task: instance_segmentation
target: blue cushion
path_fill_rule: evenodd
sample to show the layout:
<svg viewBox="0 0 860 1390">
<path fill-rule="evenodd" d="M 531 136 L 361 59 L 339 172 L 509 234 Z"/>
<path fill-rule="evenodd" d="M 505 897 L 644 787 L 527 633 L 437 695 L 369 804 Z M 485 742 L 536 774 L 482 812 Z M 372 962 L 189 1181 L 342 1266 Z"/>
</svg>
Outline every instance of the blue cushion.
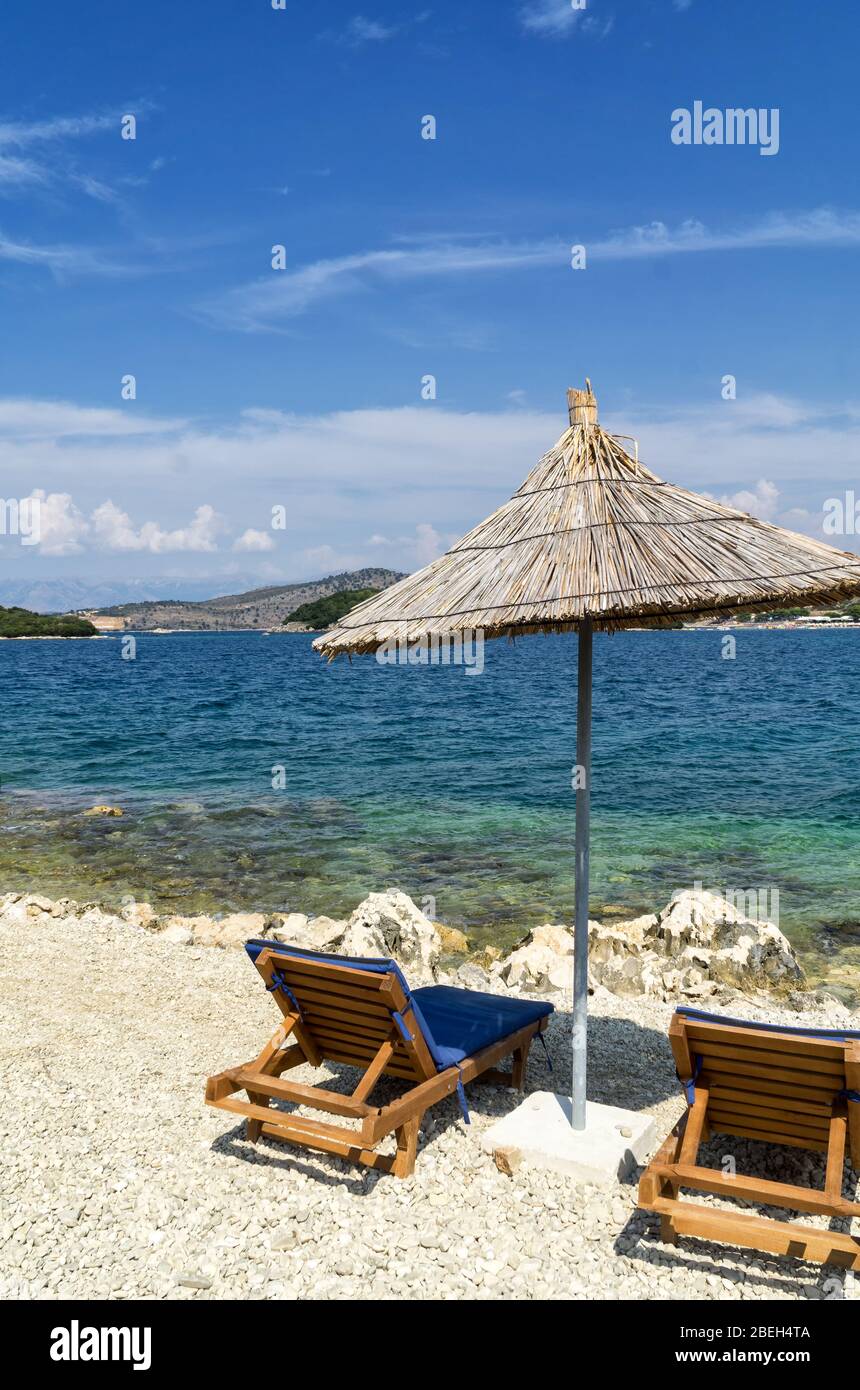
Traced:
<svg viewBox="0 0 860 1390">
<path fill-rule="evenodd" d="M 419 988 L 413 991 L 412 997 L 429 1030 L 428 1044 L 439 1069 L 461 1062 L 466 1058 L 552 1012 L 554 1006 L 548 1002 L 517 999 L 453 987 L 437 985 Z"/>
<path fill-rule="evenodd" d="M 739 1027 L 778 1034 L 799 1035 L 839 1041 L 860 1039 L 860 1031 L 853 1031 L 834 1028 L 805 1028 L 789 1024 L 785 1025 L 738 1019 L 704 1012 L 690 1007 L 677 1007 L 675 1013 L 692 1021 Z"/>
<path fill-rule="evenodd" d="M 447 986 L 430 986 L 411 991 L 399 966 L 391 959 L 349 957 L 308 950 L 264 939 L 246 941 L 246 950 L 253 962 L 264 949 L 303 959 L 336 964 L 375 973 L 395 973 L 408 1000 L 400 1015 L 408 1028 L 411 1015 L 415 1019 L 437 1068 L 441 1071 L 552 1012 L 553 1005 L 545 1002 L 514 999 Z"/>
</svg>

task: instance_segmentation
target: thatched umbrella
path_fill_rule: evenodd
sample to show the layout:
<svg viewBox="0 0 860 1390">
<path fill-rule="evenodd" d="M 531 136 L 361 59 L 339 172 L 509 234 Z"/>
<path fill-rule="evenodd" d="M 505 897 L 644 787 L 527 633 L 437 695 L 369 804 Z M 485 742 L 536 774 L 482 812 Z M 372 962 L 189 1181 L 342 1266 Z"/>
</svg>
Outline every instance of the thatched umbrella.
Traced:
<svg viewBox="0 0 860 1390">
<path fill-rule="evenodd" d="M 485 638 L 570 630 L 578 631 L 578 678 L 573 1025 L 573 1126 L 585 1128 L 592 650 L 592 630 L 668 626 L 683 618 L 732 616 L 800 604 L 826 605 L 860 592 L 860 558 L 783 529 L 657 478 L 597 424 L 597 401 L 587 380 L 585 390 L 568 390 L 569 428 L 538 462 L 513 497 L 433 563 L 358 606 L 313 644 L 327 656 L 376 651 L 385 643 L 429 642 L 478 629 Z"/>
</svg>

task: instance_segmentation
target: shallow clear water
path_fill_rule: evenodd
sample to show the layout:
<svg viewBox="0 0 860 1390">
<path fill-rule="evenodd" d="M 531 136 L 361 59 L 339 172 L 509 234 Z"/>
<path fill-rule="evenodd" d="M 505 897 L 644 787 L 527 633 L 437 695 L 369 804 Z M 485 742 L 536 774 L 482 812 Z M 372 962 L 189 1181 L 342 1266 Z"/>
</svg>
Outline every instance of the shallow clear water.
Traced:
<svg viewBox="0 0 860 1390">
<path fill-rule="evenodd" d="M 138 635 L 136 661 L 122 660 L 120 640 L 0 642 L 0 887 L 115 901 L 127 892 L 179 911 L 288 908 L 342 914 L 370 890 L 398 884 L 418 900 L 432 895 L 436 916 L 500 943 L 537 921 L 571 919 L 574 799 L 569 780 L 575 756 L 576 638 L 561 635 L 487 644 L 483 675 L 467 676 L 462 668 L 382 667 L 369 657 L 325 665 L 302 634 L 264 636 L 255 633 Z M 860 632 L 738 631 L 736 660 L 723 660 L 723 632 L 631 632 L 595 638 L 592 914 L 649 911 L 697 880 L 710 889 L 779 890 L 780 924 L 811 960 L 860 957 L 860 738 Z M 85 818 L 82 811 L 98 801 L 122 805 L 123 818 Z M 284 767 L 285 788 L 271 786 L 275 766 Z"/>
</svg>

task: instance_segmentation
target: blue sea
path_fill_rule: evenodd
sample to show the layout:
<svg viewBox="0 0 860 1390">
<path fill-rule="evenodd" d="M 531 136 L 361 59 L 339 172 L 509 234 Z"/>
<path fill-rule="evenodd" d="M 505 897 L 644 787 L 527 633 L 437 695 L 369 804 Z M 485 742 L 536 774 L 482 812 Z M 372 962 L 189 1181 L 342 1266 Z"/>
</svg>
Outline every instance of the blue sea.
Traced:
<svg viewBox="0 0 860 1390">
<path fill-rule="evenodd" d="M 179 912 L 288 909 L 343 915 L 371 890 L 397 885 L 479 940 L 504 944 L 541 920 L 571 920 L 577 643 L 573 635 L 487 643 L 483 674 L 468 676 L 462 667 L 379 666 L 372 656 L 326 664 L 312 649 L 309 635 L 248 633 L 138 635 L 135 660 L 123 660 L 121 639 L 0 642 L 0 892 L 15 888 L 116 903 L 127 893 Z M 681 887 L 757 891 L 767 904 L 778 889 L 780 924 L 819 973 L 838 963 L 860 963 L 860 631 L 739 630 L 735 659 L 723 659 L 725 633 L 716 631 L 629 632 L 595 636 L 592 840 L 592 916 L 627 916 L 656 909 Z M 85 817 L 96 802 L 122 806 L 123 818 Z"/>
</svg>

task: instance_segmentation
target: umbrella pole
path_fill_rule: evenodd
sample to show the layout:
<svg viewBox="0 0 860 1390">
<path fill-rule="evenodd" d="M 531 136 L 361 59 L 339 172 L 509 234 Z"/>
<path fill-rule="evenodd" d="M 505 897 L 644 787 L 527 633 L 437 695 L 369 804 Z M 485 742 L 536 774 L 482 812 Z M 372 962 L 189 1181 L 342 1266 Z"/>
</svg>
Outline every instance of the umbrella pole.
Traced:
<svg viewBox="0 0 860 1390">
<path fill-rule="evenodd" d="M 571 1124 L 574 1129 L 583 1130 L 586 1126 L 586 1061 L 587 1047 L 590 812 L 591 746 L 592 720 L 592 620 L 586 617 L 579 626 L 578 640 L 577 739 L 576 745 L 577 779 L 576 795 L 574 964 L 572 1033 L 573 1057 Z"/>
</svg>

